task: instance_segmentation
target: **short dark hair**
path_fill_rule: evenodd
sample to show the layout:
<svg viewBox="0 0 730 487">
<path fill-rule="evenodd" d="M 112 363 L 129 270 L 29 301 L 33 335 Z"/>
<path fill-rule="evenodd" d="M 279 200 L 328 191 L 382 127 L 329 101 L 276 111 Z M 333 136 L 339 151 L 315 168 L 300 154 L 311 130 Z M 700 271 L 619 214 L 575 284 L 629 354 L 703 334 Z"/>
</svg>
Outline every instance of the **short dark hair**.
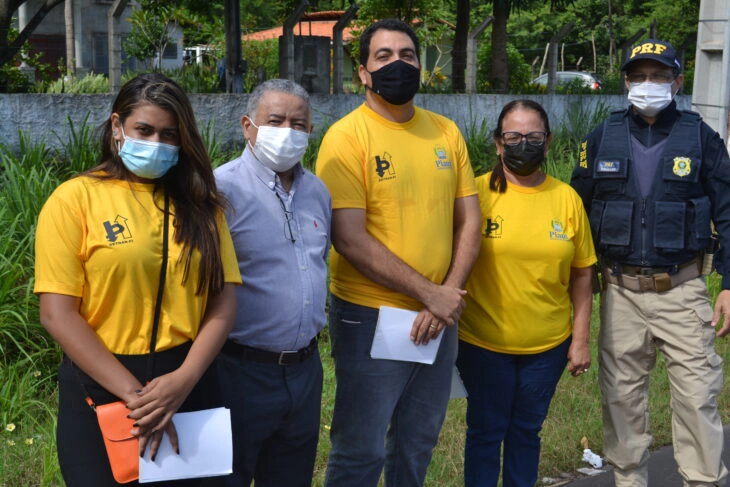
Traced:
<svg viewBox="0 0 730 487">
<path fill-rule="evenodd" d="M 415 48 L 416 57 L 419 58 L 420 46 L 417 36 L 407 23 L 395 18 L 388 18 L 376 22 L 369 26 L 361 35 L 359 40 L 360 54 L 360 64 L 366 67 L 369 56 L 371 39 L 375 32 L 382 29 L 392 31 L 402 32 L 408 35 L 414 44 Z"/>
</svg>

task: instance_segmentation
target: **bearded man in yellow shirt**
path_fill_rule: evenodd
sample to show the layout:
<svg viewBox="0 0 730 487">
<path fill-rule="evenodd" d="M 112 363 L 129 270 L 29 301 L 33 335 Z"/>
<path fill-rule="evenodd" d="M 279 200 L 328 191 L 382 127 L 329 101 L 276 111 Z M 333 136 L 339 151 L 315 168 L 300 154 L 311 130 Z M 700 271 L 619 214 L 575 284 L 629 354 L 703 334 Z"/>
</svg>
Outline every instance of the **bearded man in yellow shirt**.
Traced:
<svg viewBox="0 0 730 487">
<path fill-rule="evenodd" d="M 323 139 L 317 162 L 317 173 L 329 188 L 333 202 L 331 271 L 329 319 L 337 385 L 326 486 L 376 486 L 385 465 L 385 486 L 421 486 L 446 412 L 457 345 L 456 325 L 464 306 L 463 287 L 478 252 L 481 217 L 473 174 L 464 140 L 453 121 L 415 106 L 413 99 L 420 83 L 419 41 L 407 24 L 390 18 L 371 25 L 361 36 L 359 77 L 366 88 L 365 103 L 333 125 Z M 369 354 L 381 305 L 418 311 L 415 321 L 403 327 L 415 344 L 423 344 L 444 333 L 433 365 L 371 358 Z"/>
</svg>

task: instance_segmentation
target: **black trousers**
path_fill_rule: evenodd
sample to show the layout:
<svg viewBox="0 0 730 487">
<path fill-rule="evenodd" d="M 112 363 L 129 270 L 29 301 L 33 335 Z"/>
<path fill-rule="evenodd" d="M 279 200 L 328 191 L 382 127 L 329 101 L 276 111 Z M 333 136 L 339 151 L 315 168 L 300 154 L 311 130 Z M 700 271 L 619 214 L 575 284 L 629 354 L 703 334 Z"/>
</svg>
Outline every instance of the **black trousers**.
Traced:
<svg viewBox="0 0 730 487">
<path fill-rule="evenodd" d="M 88 393 L 96 404 L 104 404 L 120 400 L 94 382 L 91 378 L 74 365 L 68 357 L 64 356 L 59 372 L 59 402 L 57 428 L 57 445 L 58 457 L 62 475 L 68 487 L 137 486 L 138 482 L 119 484 L 113 478 L 95 413 L 84 400 Z M 209 370 L 201 379 L 180 408 L 180 412 L 217 407 L 209 388 L 215 386 L 210 375 L 213 371 Z M 161 376 L 174 370 L 182 364 L 190 348 L 190 344 L 185 344 L 166 351 L 155 353 L 154 376 Z M 118 355 L 117 357 L 127 369 L 143 383 L 147 380 L 148 354 L 142 355 Z M 174 481 L 144 484 L 154 486 L 180 486 L 191 487 L 200 485 L 201 479 Z"/>
</svg>

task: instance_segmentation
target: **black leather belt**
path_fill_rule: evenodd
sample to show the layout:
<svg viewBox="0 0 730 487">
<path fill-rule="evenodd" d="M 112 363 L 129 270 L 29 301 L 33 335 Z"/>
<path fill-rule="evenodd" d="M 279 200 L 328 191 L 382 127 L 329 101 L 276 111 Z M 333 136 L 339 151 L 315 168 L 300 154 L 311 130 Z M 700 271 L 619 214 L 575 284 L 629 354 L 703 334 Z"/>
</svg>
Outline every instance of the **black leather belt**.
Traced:
<svg viewBox="0 0 730 487">
<path fill-rule="evenodd" d="M 605 266 L 612 270 L 612 274 L 619 275 L 623 274 L 630 276 L 650 276 L 658 274 L 675 274 L 684 269 L 693 266 L 699 269 L 701 260 L 698 256 L 691 260 L 674 266 L 652 267 L 647 267 L 624 264 L 609 261 L 604 263 Z"/>
<path fill-rule="evenodd" d="M 245 360 L 282 365 L 288 365 L 297 364 L 303 362 L 312 356 L 317 349 L 318 336 L 315 336 L 306 347 L 298 350 L 275 352 L 260 349 L 239 344 L 229 339 L 225 343 L 223 347 L 224 351 L 230 354 L 239 356 Z"/>
</svg>

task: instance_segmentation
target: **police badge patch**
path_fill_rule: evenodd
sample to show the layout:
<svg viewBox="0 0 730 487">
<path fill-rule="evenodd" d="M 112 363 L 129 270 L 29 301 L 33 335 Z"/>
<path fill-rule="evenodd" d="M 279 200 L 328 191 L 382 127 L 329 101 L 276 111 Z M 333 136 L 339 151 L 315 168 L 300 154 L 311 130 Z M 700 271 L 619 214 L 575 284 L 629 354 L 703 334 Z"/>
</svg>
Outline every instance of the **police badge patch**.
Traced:
<svg viewBox="0 0 730 487">
<path fill-rule="evenodd" d="M 691 173 L 691 159 L 687 157 L 675 157 L 674 160 L 673 173 L 680 177 L 685 177 Z"/>
</svg>

